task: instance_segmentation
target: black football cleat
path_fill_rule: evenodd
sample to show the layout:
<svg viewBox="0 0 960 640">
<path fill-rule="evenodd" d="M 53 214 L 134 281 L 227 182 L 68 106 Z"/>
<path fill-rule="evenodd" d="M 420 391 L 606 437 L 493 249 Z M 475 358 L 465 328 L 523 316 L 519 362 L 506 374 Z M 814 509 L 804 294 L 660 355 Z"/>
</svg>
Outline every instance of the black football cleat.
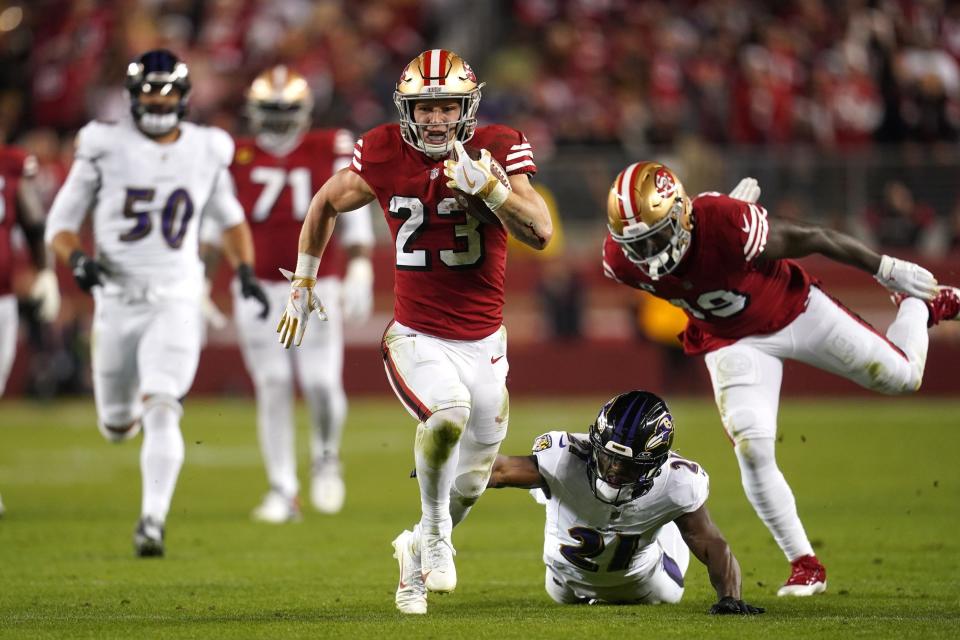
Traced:
<svg viewBox="0 0 960 640">
<path fill-rule="evenodd" d="M 137 525 L 134 535 L 134 544 L 135 554 L 139 557 L 164 557 L 164 526 L 149 516 L 145 516 L 140 519 Z"/>
</svg>

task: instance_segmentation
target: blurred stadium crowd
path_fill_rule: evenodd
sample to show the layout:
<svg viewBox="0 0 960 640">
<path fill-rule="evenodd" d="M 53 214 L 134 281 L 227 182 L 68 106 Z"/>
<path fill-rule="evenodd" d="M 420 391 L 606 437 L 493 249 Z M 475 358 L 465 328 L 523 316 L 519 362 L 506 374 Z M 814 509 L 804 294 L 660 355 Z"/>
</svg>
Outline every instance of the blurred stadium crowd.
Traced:
<svg viewBox="0 0 960 640">
<path fill-rule="evenodd" d="M 861 153 L 878 144 L 897 144 L 906 164 L 935 156 L 955 169 L 960 112 L 960 5 L 939 0 L 752 1 L 506 0 L 463 2 L 455 0 L 40 0 L 13 2 L 0 9 L 0 127 L 6 140 L 25 146 L 41 158 L 43 195 L 50 202 L 69 165 L 73 132 L 92 118 L 116 119 L 128 109 L 121 83 L 126 61 L 145 49 L 163 45 L 188 61 L 194 81 L 190 118 L 241 132 L 244 89 L 255 74 L 272 63 L 288 63 L 308 76 L 316 101 L 316 124 L 345 126 L 360 132 L 395 117 L 392 99 L 395 77 L 406 61 L 427 47 L 443 46 L 462 53 L 486 82 L 480 118 L 507 122 L 524 131 L 535 145 L 549 185 L 551 158 L 561 156 L 557 183 L 572 162 L 572 173 L 588 173 L 565 151 L 585 145 L 617 167 L 625 156 L 636 158 L 688 149 L 699 159 L 729 149 L 801 147 L 815 152 Z M 866 182 L 870 195 L 836 203 L 837 214 L 849 215 L 852 204 L 878 241 L 919 246 L 940 253 L 960 245 L 960 219 L 952 186 L 927 198 L 911 178 L 893 178 L 898 166 Z M 698 175 L 694 162 L 679 160 L 694 187 L 719 188 L 733 176 Z M 767 194 L 785 198 L 783 209 L 790 215 L 798 206 L 779 176 L 760 177 Z M 597 189 L 561 216 L 585 217 Z M 749 158 L 733 166 L 750 171 Z M 800 216 L 810 203 L 799 202 Z"/>
</svg>

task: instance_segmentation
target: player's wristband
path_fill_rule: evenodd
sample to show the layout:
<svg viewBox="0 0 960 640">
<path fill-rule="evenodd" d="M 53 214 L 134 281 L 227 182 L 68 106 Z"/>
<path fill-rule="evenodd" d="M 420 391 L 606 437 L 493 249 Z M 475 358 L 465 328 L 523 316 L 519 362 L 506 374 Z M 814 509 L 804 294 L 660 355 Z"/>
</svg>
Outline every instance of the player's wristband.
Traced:
<svg viewBox="0 0 960 640">
<path fill-rule="evenodd" d="M 295 276 L 299 278 L 310 278 L 315 280 L 317 276 L 320 264 L 320 258 L 306 253 L 299 253 L 295 272 Z"/>
</svg>

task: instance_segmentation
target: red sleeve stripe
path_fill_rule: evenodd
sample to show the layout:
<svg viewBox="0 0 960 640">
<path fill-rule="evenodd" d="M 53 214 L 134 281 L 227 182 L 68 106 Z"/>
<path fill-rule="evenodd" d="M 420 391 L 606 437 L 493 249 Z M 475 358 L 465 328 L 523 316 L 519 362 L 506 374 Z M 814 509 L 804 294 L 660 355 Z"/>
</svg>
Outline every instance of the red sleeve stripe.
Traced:
<svg viewBox="0 0 960 640">
<path fill-rule="evenodd" d="M 533 152 L 531 148 L 527 150 L 519 151 L 507 154 L 505 160 L 509 162 L 518 158 L 526 157 L 533 158 Z"/>
<path fill-rule="evenodd" d="M 749 232 L 747 240 L 744 247 L 745 260 L 748 262 L 760 255 L 765 247 L 769 229 L 766 211 L 761 207 L 751 203 L 749 206 L 751 217 L 748 224 Z"/>
<path fill-rule="evenodd" d="M 533 167 L 535 168 L 536 166 L 533 160 L 523 160 L 525 161 L 506 165 L 505 169 L 508 173 L 527 166 Z"/>
</svg>

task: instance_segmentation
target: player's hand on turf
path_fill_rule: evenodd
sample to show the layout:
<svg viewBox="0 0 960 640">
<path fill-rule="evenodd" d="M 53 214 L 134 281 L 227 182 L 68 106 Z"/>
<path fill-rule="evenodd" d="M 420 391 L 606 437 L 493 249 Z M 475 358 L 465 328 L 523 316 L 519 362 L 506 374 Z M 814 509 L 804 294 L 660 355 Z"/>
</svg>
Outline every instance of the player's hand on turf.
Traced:
<svg viewBox="0 0 960 640">
<path fill-rule="evenodd" d="M 103 277 L 109 273 L 102 264 L 82 251 L 78 249 L 71 254 L 69 260 L 73 275 L 80 288 L 87 292 L 91 292 L 92 286 L 103 286 Z"/>
<path fill-rule="evenodd" d="M 488 150 L 482 148 L 479 160 L 471 159 L 460 141 L 455 141 L 454 146 L 453 159 L 449 159 L 444 162 L 444 174 L 448 179 L 447 186 L 470 195 L 475 195 L 479 197 L 495 212 L 509 196 L 511 189 L 502 182 L 493 172 L 497 171 L 505 177 L 505 172 L 493 158 Z"/>
<path fill-rule="evenodd" d="M 759 200 L 761 192 L 758 182 L 755 178 L 747 177 L 741 180 L 734 189 L 730 192 L 729 197 L 735 199 L 754 204 Z"/>
<path fill-rule="evenodd" d="M 753 615 L 765 613 L 765 608 L 748 604 L 742 600 L 736 599 L 730 596 L 727 596 L 722 598 L 710 608 L 709 614 L 714 615 Z"/>
<path fill-rule="evenodd" d="M 30 298 L 36 302 L 38 315 L 43 322 L 51 322 L 56 319 L 59 312 L 61 301 L 57 278 L 52 269 L 43 269 L 37 275 L 31 289 Z"/>
<path fill-rule="evenodd" d="M 328 320 L 322 305 L 313 290 L 316 283 L 316 278 L 300 276 L 296 276 L 288 270 L 281 268 L 281 272 L 291 283 L 291 289 L 288 301 L 277 328 L 280 343 L 289 348 L 293 344 L 299 347 L 302 341 L 307 321 L 312 312 L 316 312 L 320 320 Z"/>
<path fill-rule="evenodd" d="M 239 278 L 241 294 L 245 299 L 254 298 L 261 306 L 261 312 L 258 317 L 265 320 L 269 312 L 269 301 L 259 282 L 253 273 L 252 267 L 248 264 L 241 264 L 237 269 L 237 273 Z"/>
<path fill-rule="evenodd" d="M 351 259 L 348 263 L 342 285 L 342 307 L 344 320 L 352 322 L 361 323 L 367 320 L 371 314 L 373 302 L 373 273 L 371 261 L 367 258 L 358 256 Z"/>
<path fill-rule="evenodd" d="M 874 277 L 881 284 L 890 291 L 898 292 L 925 300 L 932 300 L 939 292 L 938 282 L 930 272 L 916 264 L 885 255 L 881 259 L 880 267 Z"/>
</svg>

